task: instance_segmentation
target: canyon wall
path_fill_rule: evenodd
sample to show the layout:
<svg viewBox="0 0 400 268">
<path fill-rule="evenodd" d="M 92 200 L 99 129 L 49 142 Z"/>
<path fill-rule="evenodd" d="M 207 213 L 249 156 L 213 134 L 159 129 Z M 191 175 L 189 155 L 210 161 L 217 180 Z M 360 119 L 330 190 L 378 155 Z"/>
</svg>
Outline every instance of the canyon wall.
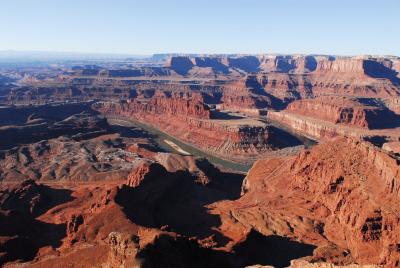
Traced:
<svg viewBox="0 0 400 268">
<path fill-rule="evenodd" d="M 267 117 L 271 120 L 286 126 L 303 135 L 316 139 L 329 139 L 338 136 L 356 137 L 369 140 L 391 140 L 396 141 L 400 135 L 398 128 L 400 125 L 400 119 L 399 115 L 387 108 L 381 100 L 371 99 L 356 99 L 356 98 L 324 96 L 311 99 L 296 100 L 290 103 L 285 110 L 279 112 L 275 111 L 268 111 Z"/>
<path fill-rule="evenodd" d="M 247 228 L 255 230 L 265 235 L 275 234 L 288 236 L 303 242 L 318 245 L 309 261 L 313 262 L 326 261 L 340 265 L 346 265 L 352 263 L 365 264 L 382 264 L 388 267 L 396 267 L 400 260 L 398 244 L 399 234 L 399 216 L 398 205 L 400 201 L 400 170 L 397 160 L 368 143 L 345 139 L 340 139 L 314 147 L 311 151 L 304 151 L 296 157 L 271 159 L 258 161 L 249 172 L 243 184 L 241 199 L 234 201 L 223 201 L 213 206 L 214 212 L 223 214 L 221 229 L 231 234 L 232 239 L 241 239 L 236 235 Z"/>
<path fill-rule="evenodd" d="M 182 67 L 185 74 L 194 77 L 200 74 L 212 76 L 220 74 L 230 77 L 245 76 L 249 74 L 256 74 L 265 91 L 282 100 L 289 100 L 328 94 L 335 94 L 351 96 L 378 97 L 400 96 L 398 73 L 398 59 L 394 57 L 374 57 L 370 56 L 344 57 L 301 55 L 257 55 L 251 56 L 229 55 L 202 56 L 200 61 L 198 56 L 184 56 L 172 57 L 167 61 L 166 67 L 182 74 Z M 184 61 L 187 63 L 179 64 Z"/>
<path fill-rule="evenodd" d="M 354 135 L 351 129 L 345 128 L 339 128 L 332 124 L 328 123 L 324 123 L 323 121 L 305 117 L 290 113 L 284 112 L 285 111 L 279 112 L 269 111 L 267 117 L 271 120 L 283 125 L 290 127 L 294 131 L 299 133 L 311 139 L 315 139 L 319 140 L 324 139 L 328 139 L 339 136 L 352 136 Z"/>
<path fill-rule="evenodd" d="M 394 57 L 384 57 L 362 56 L 350 57 L 334 56 L 312 55 L 271 55 L 267 54 L 251 55 L 173 55 L 166 58 L 165 67 L 180 73 L 188 74 L 191 69 L 196 67 L 205 68 L 210 68 L 217 72 L 227 73 L 235 69 L 248 73 L 261 72 L 298 73 L 327 72 L 351 73 L 361 75 L 365 74 L 367 75 L 381 77 L 390 77 L 398 71 L 398 58 Z"/>
<path fill-rule="evenodd" d="M 339 97 L 323 97 L 314 99 L 298 100 L 289 104 L 285 111 L 292 113 L 322 120 L 338 124 L 342 124 L 350 126 L 369 129 L 373 128 L 382 127 L 391 123 L 392 120 L 396 120 L 396 116 L 387 109 L 380 107 L 364 105 L 355 100 Z"/>
</svg>

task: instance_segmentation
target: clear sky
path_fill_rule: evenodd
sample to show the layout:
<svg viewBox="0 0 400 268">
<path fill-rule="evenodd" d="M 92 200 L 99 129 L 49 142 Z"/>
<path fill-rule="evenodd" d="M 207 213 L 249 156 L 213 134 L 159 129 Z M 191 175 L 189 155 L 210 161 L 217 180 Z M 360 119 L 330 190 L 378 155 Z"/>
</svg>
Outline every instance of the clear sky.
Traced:
<svg viewBox="0 0 400 268">
<path fill-rule="evenodd" d="M 383 54 L 400 55 L 400 0 L 192 0 L 36 0 L 0 0 L 0 50 L 50 51 L 110 53 L 146 54 L 171 52 L 188 53 L 309 53 L 352 55 L 357 54 Z"/>
</svg>

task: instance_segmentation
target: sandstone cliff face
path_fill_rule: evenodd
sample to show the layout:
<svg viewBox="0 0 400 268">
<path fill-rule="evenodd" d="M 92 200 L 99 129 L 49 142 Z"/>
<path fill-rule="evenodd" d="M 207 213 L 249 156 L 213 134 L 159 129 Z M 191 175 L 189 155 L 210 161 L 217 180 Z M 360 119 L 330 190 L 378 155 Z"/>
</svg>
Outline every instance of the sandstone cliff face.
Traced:
<svg viewBox="0 0 400 268">
<path fill-rule="evenodd" d="M 337 124 L 343 124 L 356 127 L 365 128 L 372 128 L 385 125 L 385 123 L 390 123 L 391 120 L 396 120 L 395 116 L 388 111 L 382 108 L 364 105 L 354 100 L 337 97 L 325 97 L 320 98 L 295 101 L 289 104 L 286 110 L 287 112 L 306 116 L 331 122 Z"/>
<path fill-rule="evenodd" d="M 225 84 L 221 87 L 222 95 L 220 107 L 223 109 L 239 111 L 242 112 L 247 113 L 252 110 L 270 108 L 274 106 L 278 106 L 275 100 L 276 98 L 272 96 L 267 94 L 264 90 L 262 86 L 258 81 L 256 76 L 247 76 L 246 78 L 233 82 Z"/>
<path fill-rule="evenodd" d="M 143 162 L 131 172 L 128 176 L 126 184 L 131 187 L 133 188 L 137 187 L 141 184 L 143 183 L 147 183 L 152 180 L 157 179 L 161 177 L 165 177 L 167 174 L 167 172 L 164 167 L 159 164 L 150 162 Z"/>
<path fill-rule="evenodd" d="M 140 112 L 154 114 L 183 117 L 186 116 L 197 118 L 210 118 L 210 112 L 208 108 L 203 104 L 201 96 L 193 94 L 189 95 L 182 93 L 172 94 L 172 96 L 164 95 L 167 93 L 157 92 L 150 100 L 148 103 L 142 103 L 133 101 L 128 103 L 128 108 L 132 113 L 136 113 Z"/>
<path fill-rule="evenodd" d="M 111 112 L 119 113 L 122 115 L 138 117 L 143 116 L 151 117 L 152 116 L 159 116 L 183 118 L 189 117 L 193 118 L 204 119 L 210 118 L 210 111 L 208 107 L 203 104 L 201 96 L 196 94 L 184 93 L 174 93 L 171 95 L 168 93 L 157 91 L 151 98 L 139 100 L 137 99 L 131 99 L 126 102 L 121 103 L 105 102 L 100 102 L 93 105 L 93 108 L 105 113 Z"/>
<path fill-rule="evenodd" d="M 392 142 L 384 143 L 382 147 L 382 149 L 388 152 L 393 152 L 391 153 L 398 154 L 399 156 L 400 152 L 400 141 L 396 141 L 398 142 Z"/>
<path fill-rule="evenodd" d="M 311 72 L 315 70 L 317 65 L 317 58 L 314 56 L 290 55 L 282 56 L 264 55 L 260 55 L 261 67 L 262 72 L 269 72 L 292 73 L 304 73 Z"/>
<path fill-rule="evenodd" d="M 352 58 L 340 58 L 336 59 L 332 58 L 324 58 L 319 60 L 316 68 L 316 72 L 328 72 L 349 73 L 361 75 L 364 74 L 364 70 L 363 65 L 364 60 L 360 58 L 350 59 Z"/>
<path fill-rule="evenodd" d="M 290 103 L 285 110 L 278 112 L 269 110 L 267 116 L 270 120 L 288 127 L 299 133 L 318 140 L 323 139 L 330 139 L 337 136 L 341 136 L 356 137 L 372 141 L 375 140 L 377 144 L 383 145 L 377 139 L 394 141 L 398 139 L 399 133 L 398 129 L 400 122 L 399 116 L 391 110 L 385 107 L 382 101 L 374 99 L 362 99 L 343 97 L 324 96 L 311 99 L 296 100 Z"/>
<path fill-rule="evenodd" d="M 179 71 L 181 67 L 186 72 L 195 67 L 207 68 L 211 68 L 217 71 L 225 72 L 230 69 L 239 69 L 247 73 L 256 72 L 304 73 L 317 72 L 335 72 L 359 74 L 378 74 L 374 72 L 379 70 L 379 76 L 398 70 L 398 59 L 391 57 L 378 57 L 366 56 L 346 57 L 306 55 L 276 55 L 261 54 L 257 55 L 173 55 L 168 58 L 165 63 L 166 67 Z"/>
<path fill-rule="evenodd" d="M 399 216 L 398 205 L 400 201 L 400 167 L 396 159 L 366 143 L 342 139 L 316 146 L 310 151 L 305 151 L 293 158 L 280 158 L 260 161 L 255 164 L 248 174 L 243 184 L 242 198 L 232 202 L 221 202 L 214 207 L 215 213 L 223 211 L 229 215 L 224 218 L 221 228 L 227 232 L 236 228 L 252 228 L 266 235 L 273 233 L 290 236 L 319 246 L 314 252 L 314 257 L 308 260 L 313 262 L 324 260 L 338 264 L 349 264 L 355 262 L 361 264 L 383 264 L 389 267 L 397 266 L 400 261 L 400 252 L 398 248 L 399 232 Z"/>
<path fill-rule="evenodd" d="M 253 155 L 272 149 L 272 145 L 269 142 L 269 131 L 267 126 L 260 122 L 255 125 L 248 125 L 244 122 L 237 125 L 215 120 L 202 121 L 190 119 L 188 121 L 189 130 L 190 128 L 192 133 L 186 133 L 184 137 L 186 136 L 185 140 L 191 141 L 199 147 L 222 155 L 231 153 L 239 155 L 244 154 Z"/>
<path fill-rule="evenodd" d="M 311 118 L 297 115 L 292 113 L 270 111 L 267 116 L 271 120 L 290 127 L 290 128 L 299 133 L 311 139 L 315 139 L 319 140 L 330 139 L 339 136 L 354 136 L 358 137 L 359 136 L 348 128 L 337 127 L 333 124 L 327 124 L 320 120 L 315 120 Z"/>
</svg>

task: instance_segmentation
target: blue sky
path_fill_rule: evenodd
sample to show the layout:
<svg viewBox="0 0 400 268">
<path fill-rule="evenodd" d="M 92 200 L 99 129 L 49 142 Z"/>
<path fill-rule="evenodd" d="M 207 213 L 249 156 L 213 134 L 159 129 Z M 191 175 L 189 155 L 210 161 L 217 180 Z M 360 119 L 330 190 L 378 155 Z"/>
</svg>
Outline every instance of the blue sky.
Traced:
<svg viewBox="0 0 400 268">
<path fill-rule="evenodd" d="M 201 0 L 192 1 L 186 0 L 62 0 L 1 0 L 0 5 L 0 50 L 50 51 L 145 54 L 170 52 L 197 53 L 308 53 L 352 55 L 357 54 L 383 54 L 400 55 L 400 0 Z"/>
</svg>

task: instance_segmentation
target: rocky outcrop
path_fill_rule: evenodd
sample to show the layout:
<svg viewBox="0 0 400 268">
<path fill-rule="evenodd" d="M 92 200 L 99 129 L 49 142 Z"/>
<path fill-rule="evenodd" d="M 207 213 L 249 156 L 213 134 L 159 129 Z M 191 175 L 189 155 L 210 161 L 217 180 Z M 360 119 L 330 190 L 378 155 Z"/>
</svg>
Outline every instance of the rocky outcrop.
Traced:
<svg viewBox="0 0 400 268">
<path fill-rule="evenodd" d="M 166 169 L 161 165 L 157 163 L 147 162 L 143 162 L 134 169 L 128 176 L 126 184 L 129 186 L 134 188 L 139 186 L 141 183 L 145 183 L 147 182 L 161 177 L 165 177 L 167 173 Z"/>
<path fill-rule="evenodd" d="M 389 143 L 384 143 L 382 147 L 383 150 L 397 154 L 400 154 L 400 142 L 387 142 Z"/>
<path fill-rule="evenodd" d="M 280 158 L 258 161 L 248 174 L 243 184 L 242 198 L 232 202 L 221 202 L 214 207 L 214 213 L 226 213 L 220 228 L 227 232 L 240 228 L 251 228 L 266 235 L 273 233 L 292 237 L 319 246 L 314 251 L 314 256 L 307 260 L 313 262 L 326 261 L 340 265 L 355 263 L 362 264 L 381 264 L 391 267 L 398 265 L 400 258 L 397 242 L 399 238 L 399 212 L 397 208 L 400 201 L 400 168 L 397 160 L 368 143 L 344 139 L 340 139 L 317 146 L 311 150 L 302 152 L 295 158 Z"/>
<path fill-rule="evenodd" d="M 127 233 L 111 232 L 108 236 L 108 241 L 110 248 L 109 257 L 106 263 L 112 267 L 135 267 L 140 265 L 139 261 L 135 259 L 139 249 L 138 241 L 138 237 L 134 235 Z"/>
<path fill-rule="evenodd" d="M 227 61 L 225 58 L 209 57 L 195 57 L 194 60 L 195 65 L 201 68 L 210 68 L 216 73 L 221 73 L 225 74 L 229 73 L 229 68 L 227 65 Z"/>
<path fill-rule="evenodd" d="M 223 85 L 221 89 L 222 93 L 221 104 L 217 105 L 220 109 L 237 111 L 241 112 L 245 114 L 256 115 L 260 114 L 260 109 L 275 107 L 279 107 L 279 103 L 276 98 L 270 95 L 265 92 L 262 86 L 258 81 L 256 76 L 247 76 L 246 78 L 233 82 Z"/>
<path fill-rule="evenodd" d="M 146 171 L 140 168 L 136 169 L 139 178 L 146 178 L 133 187 L 125 185 L 131 181 L 75 184 L 54 184 L 50 187 L 36 184 L 32 181 L 27 184 L 29 188 L 34 187 L 41 196 L 45 187 L 46 205 L 41 204 L 42 209 L 33 216 L 28 212 L 22 212 L 16 205 L 12 208 L 1 205 L 0 212 L 0 227 L 2 238 L 0 242 L 0 263 L 12 267 L 22 265 L 33 267 L 62 267 L 66 265 L 74 267 L 133 267 L 138 266 L 149 267 L 242 267 L 265 260 L 258 252 L 255 257 L 245 252 L 253 252 L 259 248 L 270 248 L 274 253 L 273 241 L 259 236 L 252 237 L 238 244 L 237 253 L 218 250 L 229 241 L 217 229 L 220 217 L 209 214 L 207 205 L 217 200 L 237 198 L 242 176 L 221 172 L 212 166 L 202 161 L 196 163 L 197 167 L 202 170 L 202 174 L 185 171 L 167 172 L 159 176 L 150 169 Z M 304 256 L 289 252 L 290 257 L 284 257 L 285 263 L 294 256 Z M 207 176 L 209 182 L 205 185 L 198 175 Z M 14 204 L 24 194 L 20 194 L 10 201 Z M 268 262 L 273 261 L 274 254 L 268 254 Z M 31 199 L 28 195 L 22 203 L 29 203 Z M 21 185 L 16 185 L 15 192 L 20 192 Z M 10 189 L 8 185 L 1 184 L 2 189 Z M 0 190 L 0 202 L 3 202 L 2 194 Z"/>
<path fill-rule="evenodd" d="M 221 73 L 228 74 L 233 77 L 244 76 L 253 73 L 257 75 L 266 92 L 284 101 L 288 101 L 304 97 L 332 94 L 336 94 L 349 96 L 380 97 L 399 96 L 400 92 L 396 58 L 374 57 L 368 56 L 344 57 L 302 55 L 263 55 L 251 56 L 229 55 L 202 56 L 200 61 L 194 54 L 189 56 L 171 57 L 171 60 L 184 58 L 192 64 L 185 71 L 193 75 L 202 74 L 210 77 Z M 211 70 L 221 70 L 215 72 Z"/>
<path fill-rule="evenodd" d="M 6 210 L 17 210 L 25 214 L 35 215 L 39 214 L 48 201 L 45 193 L 47 188 L 39 186 L 32 180 L 25 180 L 18 185 L 8 188 L 1 189 L 0 194 L 0 201 L 1 209 Z"/>
<path fill-rule="evenodd" d="M 317 60 L 318 60 L 315 56 L 309 55 L 259 55 L 260 59 L 261 65 L 260 69 L 264 72 L 292 73 L 305 73 L 315 71 L 317 64 Z"/>
</svg>

